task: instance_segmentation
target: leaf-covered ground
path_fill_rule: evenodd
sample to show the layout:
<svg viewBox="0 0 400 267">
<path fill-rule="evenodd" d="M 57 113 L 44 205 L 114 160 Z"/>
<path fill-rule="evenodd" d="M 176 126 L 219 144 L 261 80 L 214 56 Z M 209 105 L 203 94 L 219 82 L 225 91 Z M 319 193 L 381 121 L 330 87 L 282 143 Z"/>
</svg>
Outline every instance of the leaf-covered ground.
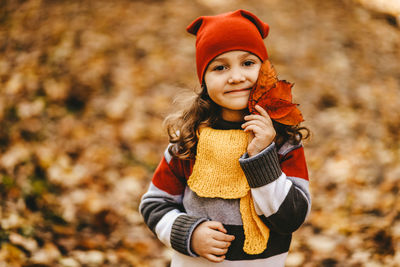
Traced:
<svg viewBox="0 0 400 267">
<path fill-rule="evenodd" d="M 270 58 L 280 78 L 294 83 L 294 102 L 298 103 L 305 118 L 304 125 L 312 129 L 312 136 L 305 144 L 311 181 L 313 208 L 307 222 L 295 233 L 286 266 L 400 266 L 400 201 L 399 196 L 400 174 L 400 30 L 394 9 L 377 8 L 368 1 L 336 0 L 248 0 L 210 0 L 96 1 L 8 0 L 0 2 L 0 266 L 167 266 L 171 252 L 160 243 L 145 226 L 138 212 L 138 205 L 168 142 L 161 120 L 174 109 L 173 98 L 199 89 L 195 70 L 194 37 L 185 32 L 185 28 L 194 18 L 242 8 L 253 12 L 270 24 L 271 30 L 266 42 Z"/>
</svg>

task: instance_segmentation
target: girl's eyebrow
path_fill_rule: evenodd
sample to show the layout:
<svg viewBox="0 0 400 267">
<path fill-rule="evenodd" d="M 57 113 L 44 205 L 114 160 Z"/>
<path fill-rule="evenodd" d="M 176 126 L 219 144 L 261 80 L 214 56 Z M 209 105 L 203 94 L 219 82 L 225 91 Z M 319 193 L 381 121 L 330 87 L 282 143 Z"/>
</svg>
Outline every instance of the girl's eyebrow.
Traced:
<svg viewBox="0 0 400 267">
<path fill-rule="evenodd" d="M 244 50 L 244 54 L 239 55 L 238 59 L 239 57 L 239 59 L 243 59 L 249 56 L 253 56 L 253 54 L 249 52 L 245 51 Z M 221 56 L 216 58 L 211 62 L 218 62 L 216 61 L 225 62 L 229 59 L 225 58 L 227 57 Z"/>
<path fill-rule="evenodd" d="M 217 58 L 216 58 L 213 60 L 212 61 L 210 64 L 210 65 L 215 62 L 226 62 L 227 60 L 227 58 L 223 57 L 219 57 Z"/>
<path fill-rule="evenodd" d="M 243 59 L 249 56 L 253 56 L 253 54 L 249 52 L 245 51 L 245 54 L 240 55 L 239 58 L 242 59 Z"/>
</svg>

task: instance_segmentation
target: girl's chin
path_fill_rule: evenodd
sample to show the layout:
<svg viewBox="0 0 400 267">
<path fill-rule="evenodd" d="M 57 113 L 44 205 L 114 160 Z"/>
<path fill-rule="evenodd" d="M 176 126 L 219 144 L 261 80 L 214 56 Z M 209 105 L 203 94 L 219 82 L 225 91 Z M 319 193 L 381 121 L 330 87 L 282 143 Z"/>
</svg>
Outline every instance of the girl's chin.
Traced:
<svg viewBox="0 0 400 267">
<path fill-rule="evenodd" d="M 222 117 L 224 120 L 231 121 L 243 121 L 244 118 L 243 117 L 248 114 L 248 112 L 247 105 L 245 108 L 235 109 L 229 109 L 223 108 L 222 111 Z"/>
<path fill-rule="evenodd" d="M 247 99 L 245 102 L 244 100 L 236 101 L 234 99 L 232 100 L 231 100 L 225 108 L 228 109 L 232 110 L 239 111 L 246 109 L 248 107 L 248 103 Z"/>
</svg>

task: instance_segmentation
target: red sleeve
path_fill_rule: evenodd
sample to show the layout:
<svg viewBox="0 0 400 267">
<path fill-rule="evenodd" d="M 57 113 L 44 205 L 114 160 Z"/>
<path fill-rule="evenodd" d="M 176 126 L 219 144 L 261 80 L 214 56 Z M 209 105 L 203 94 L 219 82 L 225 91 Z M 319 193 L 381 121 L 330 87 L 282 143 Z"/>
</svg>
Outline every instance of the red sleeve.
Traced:
<svg viewBox="0 0 400 267">
<path fill-rule="evenodd" d="M 164 156 L 163 158 L 155 171 L 152 179 L 152 183 L 158 188 L 170 194 L 174 195 L 178 195 L 182 194 L 185 188 L 187 176 L 190 175 L 192 165 L 190 161 L 184 160 L 180 160 L 173 157 L 168 164 Z"/>
<path fill-rule="evenodd" d="M 291 151 L 282 157 L 280 155 L 280 162 L 281 170 L 288 176 L 296 177 L 306 179 L 304 180 L 309 180 L 308 172 L 303 147 L 299 147 Z"/>
</svg>

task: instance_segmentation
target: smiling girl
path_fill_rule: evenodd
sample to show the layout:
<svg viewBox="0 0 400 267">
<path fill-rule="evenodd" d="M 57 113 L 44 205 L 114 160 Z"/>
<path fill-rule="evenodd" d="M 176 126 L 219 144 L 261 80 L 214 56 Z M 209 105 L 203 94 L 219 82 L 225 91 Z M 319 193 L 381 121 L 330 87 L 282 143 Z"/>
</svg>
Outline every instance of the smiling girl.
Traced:
<svg viewBox="0 0 400 267">
<path fill-rule="evenodd" d="M 292 234 L 304 221 L 310 210 L 310 199 L 307 168 L 301 141 L 303 137 L 298 126 L 284 126 L 272 121 L 264 109 L 256 105 L 259 115 L 249 115 L 247 106 L 250 93 L 256 82 L 262 62 L 268 58 L 263 40 L 268 34 L 269 26 L 248 11 L 238 10 L 214 16 L 204 16 L 197 19 L 188 26 L 187 31 L 196 35 L 196 54 L 197 72 L 202 90 L 191 105 L 177 115 L 168 117 L 166 121 L 170 142 L 158 167 L 155 172 L 149 188 L 142 198 L 140 209 L 146 223 L 161 241 L 175 250 L 170 266 L 279 266 L 283 266 L 289 249 Z"/>
</svg>

